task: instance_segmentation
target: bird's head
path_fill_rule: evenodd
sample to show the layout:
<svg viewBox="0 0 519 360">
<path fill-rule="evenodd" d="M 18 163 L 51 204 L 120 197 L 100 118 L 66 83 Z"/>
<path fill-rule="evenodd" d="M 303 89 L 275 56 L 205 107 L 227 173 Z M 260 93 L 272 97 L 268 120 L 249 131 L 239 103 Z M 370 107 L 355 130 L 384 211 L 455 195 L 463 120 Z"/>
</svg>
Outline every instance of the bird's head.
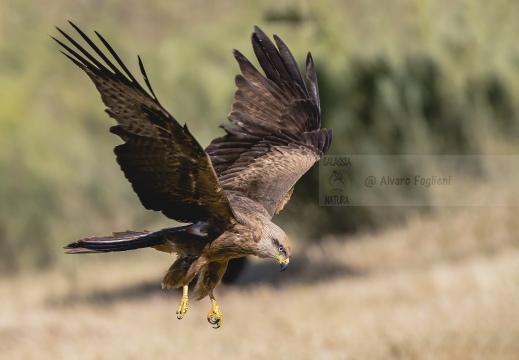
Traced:
<svg viewBox="0 0 519 360">
<path fill-rule="evenodd" d="M 285 232 L 279 227 L 271 222 L 269 223 L 268 230 L 259 241 L 258 244 L 259 251 L 258 256 L 264 258 L 271 258 L 277 260 L 281 267 L 281 271 L 285 271 L 288 266 L 291 254 L 290 242 Z"/>
</svg>

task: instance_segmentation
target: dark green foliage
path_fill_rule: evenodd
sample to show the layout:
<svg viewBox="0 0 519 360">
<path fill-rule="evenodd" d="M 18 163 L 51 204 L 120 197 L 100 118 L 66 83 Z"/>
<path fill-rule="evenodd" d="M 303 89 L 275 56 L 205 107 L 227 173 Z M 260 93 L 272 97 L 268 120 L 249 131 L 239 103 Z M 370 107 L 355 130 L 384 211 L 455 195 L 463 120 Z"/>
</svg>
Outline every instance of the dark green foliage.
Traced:
<svg viewBox="0 0 519 360">
<path fill-rule="evenodd" d="M 400 155 L 417 154 L 446 155 L 450 154 L 461 155 L 479 154 L 481 150 L 473 127 L 483 125 L 476 115 L 483 111 L 487 113 L 489 120 L 496 123 L 499 135 L 512 136 L 510 131 L 517 123 L 515 106 L 506 85 L 494 76 L 472 81 L 462 93 L 454 92 L 440 65 L 431 57 L 424 55 L 410 57 L 398 65 L 383 58 L 351 60 L 340 77 L 321 71 L 320 84 L 324 126 L 334 128 L 334 136 L 330 154 L 337 155 Z M 385 207 L 318 207 L 317 202 L 319 183 L 319 172 L 316 166 L 297 184 L 291 206 L 287 206 L 282 218 L 289 227 L 293 221 L 293 229 L 303 237 L 317 241 L 322 233 L 335 233 L 354 232 L 360 229 L 379 228 L 404 218 L 411 211 L 431 211 L 431 208 Z M 478 176 L 483 172 L 479 163 L 474 163 L 469 167 L 471 175 Z M 393 164 L 399 167 L 400 176 L 410 176 L 410 169 L 401 164 Z M 428 200 L 424 192 L 422 202 L 427 204 Z"/>
<path fill-rule="evenodd" d="M 470 106 L 484 108 L 489 112 L 494 121 L 497 131 L 510 139 L 517 135 L 517 124 L 516 117 L 517 109 L 514 103 L 514 100 L 509 90 L 499 76 L 495 74 L 489 74 L 478 78 L 471 79 L 467 87 L 467 95 Z"/>
</svg>

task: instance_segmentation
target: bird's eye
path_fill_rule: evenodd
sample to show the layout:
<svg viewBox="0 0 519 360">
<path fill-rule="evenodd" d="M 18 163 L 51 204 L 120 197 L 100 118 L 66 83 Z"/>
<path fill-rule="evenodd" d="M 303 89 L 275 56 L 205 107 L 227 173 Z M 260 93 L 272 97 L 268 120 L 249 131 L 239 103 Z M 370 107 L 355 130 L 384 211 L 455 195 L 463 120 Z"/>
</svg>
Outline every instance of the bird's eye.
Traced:
<svg viewBox="0 0 519 360">
<path fill-rule="evenodd" d="M 284 247 L 283 246 L 279 246 L 279 251 L 280 253 L 284 252 Z"/>
</svg>

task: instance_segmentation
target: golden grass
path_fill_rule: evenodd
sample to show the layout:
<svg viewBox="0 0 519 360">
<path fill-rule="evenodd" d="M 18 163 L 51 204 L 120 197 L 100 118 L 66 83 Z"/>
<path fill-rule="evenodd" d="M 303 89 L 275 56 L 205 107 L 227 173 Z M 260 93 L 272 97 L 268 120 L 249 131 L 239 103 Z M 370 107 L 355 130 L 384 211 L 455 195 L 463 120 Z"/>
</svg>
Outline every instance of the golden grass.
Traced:
<svg viewBox="0 0 519 360">
<path fill-rule="evenodd" d="M 416 216 L 404 226 L 376 234 L 357 235 L 345 243 L 331 237 L 318 246 L 299 250 L 291 270 L 278 274 L 276 264 L 255 260 L 237 286 L 219 287 L 217 296 L 224 315 L 224 326 L 214 331 L 205 320 L 210 301 L 192 302 L 185 318 L 179 322 L 174 315 L 180 293 L 160 290 L 160 277 L 172 259 L 159 253 L 145 251 L 118 255 L 70 256 L 62 271 L 2 279 L 0 289 L 0 352 L 8 359 L 199 359 L 205 357 L 272 359 L 515 359 L 519 353 L 519 253 L 517 238 L 519 208 L 515 207 L 490 207 L 486 208 L 449 208 L 430 216 Z M 253 271 L 266 270 L 266 275 L 260 278 Z"/>
</svg>

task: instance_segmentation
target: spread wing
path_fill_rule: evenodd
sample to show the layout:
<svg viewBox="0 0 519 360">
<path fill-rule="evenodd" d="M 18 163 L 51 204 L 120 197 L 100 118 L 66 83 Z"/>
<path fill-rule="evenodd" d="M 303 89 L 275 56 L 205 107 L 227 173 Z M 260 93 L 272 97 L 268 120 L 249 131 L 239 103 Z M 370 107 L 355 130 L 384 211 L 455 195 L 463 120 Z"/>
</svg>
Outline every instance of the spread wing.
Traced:
<svg viewBox="0 0 519 360">
<path fill-rule="evenodd" d="M 111 132 L 121 137 L 124 143 L 118 146 L 114 150 L 121 168 L 145 208 L 163 212 L 167 217 L 183 222 L 207 221 L 228 223 L 233 216 L 231 208 L 218 180 L 207 154 L 188 130 L 186 126 L 181 126 L 160 104 L 151 87 L 139 57 L 139 63 L 142 74 L 151 95 L 139 84 L 107 42 L 96 32 L 98 36 L 122 71 L 76 26 L 70 23 L 99 58 L 99 60 L 59 28 L 60 33 L 70 42 L 71 47 L 54 38 L 65 50 L 64 54 L 78 66 L 87 73 L 97 88 L 110 116 L 116 120 L 117 124 L 111 128 Z"/>
<path fill-rule="evenodd" d="M 234 54 L 242 73 L 236 77 L 236 91 L 229 119 L 231 123 L 222 126 L 226 132 L 225 136 L 213 140 L 206 150 L 209 155 L 224 190 L 252 199 L 263 205 L 271 216 L 279 212 L 289 199 L 296 181 L 328 150 L 331 143 L 332 131 L 328 129 L 320 129 L 321 124 L 320 109 L 317 81 L 312 56 L 308 54 L 306 64 L 307 87 L 302 77 L 296 62 L 286 45 L 278 37 L 274 36 L 277 47 L 257 26 L 252 36 L 253 48 L 259 63 L 266 76 L 262 75 L 241 53 L 235 50 Z"/>
</svg>

